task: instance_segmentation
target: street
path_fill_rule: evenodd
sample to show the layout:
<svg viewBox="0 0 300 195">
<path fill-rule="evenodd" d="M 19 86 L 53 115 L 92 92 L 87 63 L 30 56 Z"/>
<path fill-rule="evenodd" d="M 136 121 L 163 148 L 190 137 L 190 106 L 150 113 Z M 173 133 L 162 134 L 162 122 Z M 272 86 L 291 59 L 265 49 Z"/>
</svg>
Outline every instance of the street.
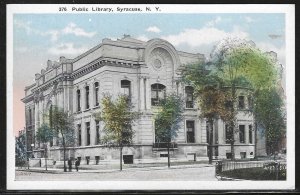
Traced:
<svg viewBox="0 0 300 195">
<path fill-rule="evenodd" d="M 217 180 L 214 173 L 214 169 L 210 168 L 173 168 L 169 169 L 168 168 L 164 169 L 130 169 L 121 171 L 117 170 L 113 170 L 108 172 L 96 172 L 79 170 L 79 173 L 74 170 L 71 172 L 51 172 L 47 173 L 39 172 L 29 172 L 25 170 L 16 170 L 16 181 L 53 181 L 57 180 L 74 181 L 117 181 L 122 180 L 155 181 L 163 180 L 164 181 L 168 180 L 197 181 L 215 181 Z"/>
</svg>

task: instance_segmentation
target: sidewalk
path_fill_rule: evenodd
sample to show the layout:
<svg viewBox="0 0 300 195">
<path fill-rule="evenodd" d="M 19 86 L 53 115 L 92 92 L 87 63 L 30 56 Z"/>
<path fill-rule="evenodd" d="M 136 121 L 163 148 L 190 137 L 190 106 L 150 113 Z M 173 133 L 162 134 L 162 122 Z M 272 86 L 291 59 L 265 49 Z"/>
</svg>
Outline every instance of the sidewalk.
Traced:
<svg viewBox="0 0 300 195">
<path fill-rule="evenodd" d="M 45 167 L 30 167 L 29 169 L 25 168 L 20 169 L 18 168 L 14 169 L 17 171 L 37 172 L 43 173 L 60 174 L 66 174 L 85 173 L 104 173 L 119 172 L 120 170 L 118 169 L 99 169 L 100 168 L 98 167 L 94 167 L 98 169 L 82 169 L 79 165 L 79 171 L 77 172 L 75 168 L 76 167 L 72 167 L 72 172 L 68 172 L 68 168 L 66 173 L 62 168 L 48 168 L 45 171 Z M 204 168 L 202 169 L 210 168 L 210 169 L 215 167 L 213 165 L 205 164 L 196 164 L 194 165 L 176 165 L 172 166 L 169 168 L 166 166 L 152 167 L 148 167 L 128 168 L 123 168 L 122 171 L 128 172 L 137 171 L 142 171 L 161 170 L 179 169 L 194 168 Z"/>
</svg>

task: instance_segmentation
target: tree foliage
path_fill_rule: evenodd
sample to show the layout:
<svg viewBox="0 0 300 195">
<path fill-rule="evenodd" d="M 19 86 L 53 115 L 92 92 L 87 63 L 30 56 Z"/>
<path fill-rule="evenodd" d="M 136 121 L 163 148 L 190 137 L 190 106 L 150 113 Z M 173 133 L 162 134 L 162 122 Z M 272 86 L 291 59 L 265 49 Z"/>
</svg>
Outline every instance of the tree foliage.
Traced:
<svg viewBox="0 0 300 195">
<path fill-rule="evenodd" d="M 205 64 L 193 65 L 187 66 L 187 70 L 183 71 L 184 80 L 191 83 L 195 88 L 195 94 L 198 98 L 199 106 L 202 112 L 202 116 L 211 119 L 218 116 L 224 120 L 228 125 L 230 133 L 232 136 L 231 143 L 232 159 L 234 159 L 234 134 L 238 132 L 237 123 L 237 117 L 238 109 L 236 105 L 238 92 L 238 88 L 251 89 L 254 95 L 259 94 L 260 91 L 269 90 L 276 87 L 280 81 L 280 67 L 277 61 L 268 54 L 262 52 L 258 49 L 250 42 L 234 38 L 229 38 L 222 41 L 216 46 L 211 54 L 210 62 Z M 259 109 L 255 109 L 255 115 L 262 111 Z M 269 131 L 273 131 L 271 128 Z"/>
<path fill-rule="evenodd" d="M 267 146 L 267 154 L 273 154 L 278 148 L 278 144 L 282 136 L 284 135 L 286 127 L 285 115 L 284 106 L 282 99 L 277 90 L 273 88 L 274 89 L 263 90 L 259 91 L 256 96 L 254 109 L 256 114 L 256 118 L 257 122 L 263 126 L 265 130 L 265 134 Z"/>
<path fill-rule="evenodd" d="M 169 142 L 176 137 L 177 137 L 178 130 L 180 129 L 180 124 L 183 118 L 182 116 L 183 110 L 183 106 L 184 102 L 183 102 L 182 98 L 174 94 L 168 94 L 165 99 L 160 102 L 159 107 L 159 111 L 156 113 L 155 118 L 155 132 L 156 140 L 159 142 Z"/>
<path fill-rule="evenodd" d="M 133 123 L 140 117 L 140 113 L 133 111 L 133 106 L 126 95 L 119 95 L 115 102 L 110 94 L 105 94 L 101 101 L 102 107 L 102 111 L 95 114 L 95 118 L 99 120 L 104 122 L 104 129 L 105 134 L 102 139 L 101 142 L 105 144 L 111 144 L 119 146 L 129 145 L 132 143 L 135 133 L 132 127 Z"/>
<path fill-rule="evenodd" d="M 212 154 L 213 120 L 220 118 L 224 120 L 224 121 L 228 121 L 231 117 L 231 113 L 228 109 L 228 93 L 226 89 L 222 88 L 222 80 L 219 79 L 215 73 L 211 68 L 212 68 L 211 64 L 199 63 L 197 64 L 193 64 L 187 65 L 185 69 L 183 69 L 182 74 L 182 78 L 184 83 L 188 84 L 193 86 L 194 90 L 194 94 L 197 104 L 200 109 L 200 117 L 206 119 L 209 126 L 209 147 L 208 149 L 209 163 L 212 163 Z"/>
<path fill-rule="evenodd" d="M 46 143 L 52 140 L 54 136 L 53 131 L 47 124 L 43 123 L 38 129 L 36 133 L 36 137 L 37 141 L 39 141 L 41 143 Z"/>
<path fill-rule="evenodd" d="M 15 162 L 16 166 L 23 166 L 25 163 L 27 159 L 26 142 L 26 138 L 25 134 L 21 134 L 20 136 L 15 139 Z"/>
<path fill-rule="evenodd" d="M 56 106 L 53 106 L 50 113 L 51 117 L 49 117 L 50 119 L 50 128 L 52 128 L 53 132 L 53 136 L 55 136 L 62 145 L 65 146 L 69 147 L 74 146 L 76 138 L 75 130 L 74 125 L 74 119 L 72 115 L 68 112 L 64 111 L 63 109 Z"/>
<path fill-rule="evenodd" d="M 70 147 L 75 145 L 76 136 L 74 128 L 74 121 L 73 116 L 66 112 L 62 109 L 56 106 L 52 106 L 54 107 L 51 107 L 49 115 L 50 121 L 49 120 L 50 126 L 53 131 L 54 136 L 57 137 L 63 148 L 64 168 L 65 173 L 66 171 L 66 162 L 65 164 L 66 158 L 66 147 Z"/>
<path fill-rule="evenodd" d="M 105 134 L 102 139 L 101 142 L 111 147 L 119 147 L 120 151 L 120 170 L 122 170 L 122 157 L 123 159 L 122 151 L 124 146 L 131 146 L 135 132 L 132 127 L 135 121 L 140 117 L 140 113 L 133 111 L 133 106 L 128 96 L 124 95 L 119 95 L 115 101 L 113 100 L 112 96 L 108 94 L 104 94 L 101 102 L 102 108 L 101 112 L 95 114 L 95 118 L 104 122 L 104 129 Z"/>
<path fill-rule="evenodd" d="M 180 129 L 180 125 L 183 118 L 182 113 L 183 115 L 183 107 L 184 103 L 181 97 L 175 94 L 170 94 L 166 96 L 166 98 L 161 101 L 159 105 L 159 109 L 155 116 L 155 136 L 156 142 L 160 142 L 167 143 L 168 157 L 168 167 L 170 167 L 170 143 L 173 139 L 177 137 L 178 130 Z"/>
</svg>

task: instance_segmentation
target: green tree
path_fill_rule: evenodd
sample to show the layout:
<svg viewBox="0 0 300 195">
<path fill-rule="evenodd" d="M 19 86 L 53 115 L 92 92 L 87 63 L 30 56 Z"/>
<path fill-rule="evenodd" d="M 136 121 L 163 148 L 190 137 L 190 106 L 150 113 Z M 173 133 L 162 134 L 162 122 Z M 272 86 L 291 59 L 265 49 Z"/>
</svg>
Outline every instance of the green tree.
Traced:
<svg viewBox="0 0 300 195">
<path fill-rule="evenodd" d="M 38 141 L 43 144 L 45 152 L 44 153 L 45 163 L 45 167 L 47 171 L 47 156 L 48 158 L 47 146 L 48 142 L 52 140 L 53 138 L 53 131 L 47 124 L 43 123 L 38 129 L 36 133 L 36 137 L 37 141 Z"/>
<path fill-rule="evenodd" d="M 227 91 L 221 88 L 222 84 L 222 80 L 221 80 L 213 74 L 210 74 L 213 72 L 208 68 L 211 68 L 210 64 L 200 63 L 195 64 L 191 64 L 186 66 L 182 71 L 182 78 L 184 83 L 188 84 L 193 86 L 194 90 L 194 95 L 198 106 L 201 111 L 199 116 L 202 118 L 206 118 L 208 124 L 209 130 L 209 135 L 208 142 L 209 146 L 208 149 L 209 163 L 212 164 L 212 156 L 213 148 L 212 150 L 213 140 L 213 124 L 214 120 L 220 118 L 224 121 L 228 121 L 230 113 L 226 107 L 227 99 L 228 99 L 228 95 Z"/>
<path fill-rule="evenodd" d="M 64 110 L 56 106 L 52 106 L 50 110 L 50 125 L 53 131 L 53 135 L 58 139 L 61 144 L 63 148 L 64 171 L 65 172 L 67 171 L 66 166 L 66 147 L 74 146 L 76 138 L 73 123 L 74 120 L 72 114 L 71 116 L 68 112 L 62 111 Z"/>
<path fill-rule="evenodd" d="M 267 154 L 274 154 L 274 152 L 278 150 L 278 144 L 282 136 L 284 135 L 286 126 L 285 117 L 284 105 L 281 97 L 276 89 L 272 88 L 267 90 L 262 90 L 257 93 L 255 100 L 254 112 L 256 113 L 256 117 L 257 123 L 261 124 L 265 130 L 265 131 Z"/>
<path fill-rule="evenodd" d="M 158 112 L 156 113 L 155 118 L 155 131 L 156 141 L 161 142 L 167 143 L 168 157 L 168 167 L 170 167 L 170 144 L 173 139 L 177 137 L 178 130 L 180 129 L 180 124 L 183 118 L 182 116 L 183 110 L 183 100 L 178 96 L 174 94 L 169 94 L 165 99 L 161 101 L 159 105 L 160 107 Z"/>
<path fill-rule="evenodd" d="M 104 122 L 104 130 L 105 134 L 101 141 L 106 144 L 110 147 L 119 147 L 120 151 L 120 170 L 122 170 L 122 161 L 123 157 L 122 152 L 124 146 L 131 146 L 135 132 L 132 128 L 135 122 L 139 117 L 141 113 L 133 111 L 133 106 L 128 96 L 124 95 L 119 95 L 115 102 L 110 94 L 105 94 L 101 101 L 102 107 L 101 112 L 95 114 L 96 119 Z"/>
<path fill-rule="evenodd" d="M 229 129 L 232 135 L 238 132 L 236 115 L 237 115 L 237 108 L 236 104 L 237 96 L 237 88 L 242 87 L 253 88 L 255 95 L 257 91 L 265 89 L 269 89 L 273 87 L 278 83 L 278 71 L 276 64 L 272 58 L 265 53 L 262 53 L 259 49 L 255 48 L 252 44 L 243 40 L 229 38 L 222 41 L 215 49 L 211 54 L 212 62 L 215 66 L 214 72 L 222 81 L 223 85 L 229 89 L 229 111 L 231 112 L 229 122 Z M 232 160 L 236 159 L 235 158 L 234 145 L 234 135 L 231 141 L 231 146 Z"/>
<path fill-rule="evenodd" d="M 25 163 L 28 157 L 27 158 L 26 143 L 26 138 L 25 134 L 21 134 L 20 136 L 16 137 L 15 142 L 15 161 L 16 159 L 15 164 L 17 166 L 23 166 Z"/>
</svg>

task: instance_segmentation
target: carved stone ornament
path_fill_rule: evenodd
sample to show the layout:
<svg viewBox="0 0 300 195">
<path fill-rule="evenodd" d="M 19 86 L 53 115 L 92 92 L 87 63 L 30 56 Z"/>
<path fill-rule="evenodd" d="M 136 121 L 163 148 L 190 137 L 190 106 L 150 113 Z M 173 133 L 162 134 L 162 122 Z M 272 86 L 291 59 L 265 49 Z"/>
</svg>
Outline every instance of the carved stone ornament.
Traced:
<svg viewBox="0 0 300 195">
<path fill-rule="evenodd" d="M 161 70 L 161 68 L 165 66 L 170 62 L 172 61 L 171 58 L 170 54 L 164 49 L 162 48 L 156 48 L 154 49 L 153 49 L 149 57 L 150 57 L 150 64 L 157 70 Z"/>
</svg>

